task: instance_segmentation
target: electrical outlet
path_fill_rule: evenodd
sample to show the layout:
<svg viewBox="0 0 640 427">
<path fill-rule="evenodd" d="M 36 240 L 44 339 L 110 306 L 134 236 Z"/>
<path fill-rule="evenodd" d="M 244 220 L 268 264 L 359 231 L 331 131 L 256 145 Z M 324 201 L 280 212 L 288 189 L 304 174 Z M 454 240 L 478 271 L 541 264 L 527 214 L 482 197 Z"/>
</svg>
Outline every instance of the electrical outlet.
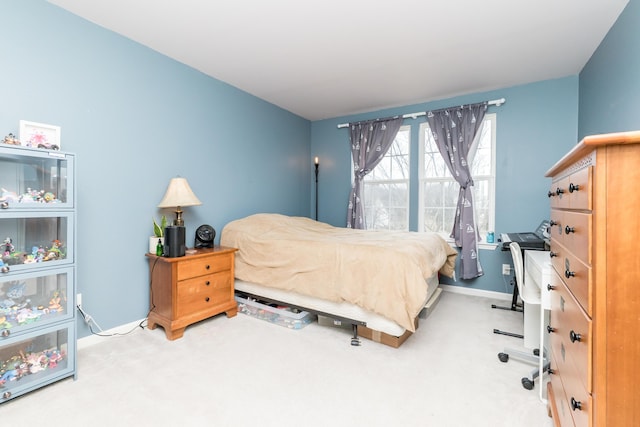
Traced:
<svg viewBox="0 0 640 427">
<path fill-rule="evenodd" d="M 80 293 L 78 293 L 76 297 L 76 304 L 77 306 L 81 306 L 82 304 L 82 294 Z"/>
<path fill-rule="evenodd" d="M 502 264 L 502 274 L 505 275 L 510 275 L 511 273 L 511 266 L 508 264 Z"/>
</svg>

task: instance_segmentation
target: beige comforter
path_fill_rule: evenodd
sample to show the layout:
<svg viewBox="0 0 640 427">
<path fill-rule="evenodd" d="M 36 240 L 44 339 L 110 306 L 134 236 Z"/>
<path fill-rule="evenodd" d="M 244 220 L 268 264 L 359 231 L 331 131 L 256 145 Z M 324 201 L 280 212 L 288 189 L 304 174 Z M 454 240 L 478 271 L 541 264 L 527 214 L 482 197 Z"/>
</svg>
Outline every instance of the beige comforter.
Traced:
<svg viewBox="0 0 640 427">
<path fill-rule="evenodd" d="M 430 233 L 369 231 L 340 228 L 302 217 L 292 217 L 276 214 L 257 214 L 228 223 L 224 228 L 221 237 L 221 245 L 237 248 L 235 267 L 235 277 L 245 281 L 296 292 L 336 302 L 347 301 L 391 319 L 408 330 L 415 331 L 414 320 L 421 310 L 427 294 L 427 285 L 425 279 L 438 272 L 453 278 L 455 259 L 458 253 L 438 235 Z"/>
</svg>

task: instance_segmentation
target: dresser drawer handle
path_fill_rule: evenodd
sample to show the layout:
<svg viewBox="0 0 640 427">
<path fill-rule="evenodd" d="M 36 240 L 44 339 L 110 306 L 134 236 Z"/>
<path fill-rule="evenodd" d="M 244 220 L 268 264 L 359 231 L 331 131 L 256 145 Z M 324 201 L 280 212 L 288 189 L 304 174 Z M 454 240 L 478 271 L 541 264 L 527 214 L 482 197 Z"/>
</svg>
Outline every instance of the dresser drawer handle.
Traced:
<svg viewBox="0 0 640 427">
<path fill-rule="evenodd" d="M 550 191 L 548 191 L 548 197 L 550 198 L 555 196 L 556 194 L 554 192 Z"/>
<path fill-rule="evenodd" d="M 582 410 L 581 402 L 580 401 L 576 401 L 574 397 L 572 397 L 571 400 L 571 406 L 572 410 Z"/>
<path fill-rule="evenodd" d="M 205 299 L 206 302 L 209 302 L 210 300 L 209 296 L 208 298 L 207 296 Z"/>
<path fill-rule="evenodd" d="M 556 194 L 559 195 L 560 195 L 564 193 L 564 190 L 558 187 L 556 190 Z"/>
<path fill-rule="evenodd" d="M 6 399 L 10 398 L 12 396 L 11 392 L 10 392 L 6 391 L 8 392 L 3 393 L 2 397 Z"/>
<path fill-rule="evenodd" d="M 206 265 L 205 269 L 208 270 L 210 269 L 210 265 Z"/>
<path fill-rule="evenodd" d="M 206 286 L 208 286 L 210 285 L 210 281 L 206 281 L 205 285 L 206 283 Z"/>
<path fill-rule="evenodd" d="M 581 340 L 581 334 L 577 333 L 575 333 L 572 329 L 569 334 L 571 342 L 573 343 L 577 341 L 580 342 Z"/>
<path fill-rule="evenodd" d="M 579 185 L 575 185 L 572 183 L 570 183 L 569 186 L 569 192 L 572 193 L 575 191 L 579 191 L 580 187 Z"/>
<path fill-rule="evenodd" d="M 0 272 L 4 273 L 8 273 L 10 271 L 9 267 L 5 265 L 6 266 L 3 266 L 0 270 Z"/>
<path fill-rule="evenodd" d="M 3 337 L 8 337 L 10 334 L 11 333 L 9 329 L 4 329 L 0 334 Z"/>
<path fill-rule="evenodd" d="M 558 225 L 559 223 L 553 220 L 550 220 L 549 225 L 552 226 Z"/>
<path fill-rule="evenodd" d="M 554 369 L 550 368 L 548 368 L 547 371 L 548 374 L 551 375 L 555 375 L 556 373 L 556 371 Z"/>
<path fill-rule="evenodd" d="M 567 269 L 566 271 L 565 269 L 565 277 L 568 279 L 572 277 L 575 277 L 575 272 L 571 271 Z"/>
<path fill-rule="evenodd" d="M 4 200 L 1 204 L 0 202 L 0 207 L 3 209 L 8 209 L 9 207 L 9 203 L 5 201 Z"/>
<path fill-rule="evenodd" d="M 546 328 L 547 332 L 550 334 L 554 332 L 555 332 L 555 328 L 552 328 L 549 324 Z"/>
<path fill-rule="evenodd" d="M 550 284 L 547 285 L 547 290 L 550 291 L 552 291 L 556 289 L 556 287 Z"/>
<path fill-rule="evenodd" d="M 549 254 L 550 258 L 557 257 L 558 255 L 558 253 L 556 252 L 550 251 Z"/>
<path fill-rule="evenodd" d="M 565 228 L 565 234 L 575 233 L 573 232 L 575 232 L 575 228 L 573 227 L 569 227 L 568 224 Z"/>
</svg>

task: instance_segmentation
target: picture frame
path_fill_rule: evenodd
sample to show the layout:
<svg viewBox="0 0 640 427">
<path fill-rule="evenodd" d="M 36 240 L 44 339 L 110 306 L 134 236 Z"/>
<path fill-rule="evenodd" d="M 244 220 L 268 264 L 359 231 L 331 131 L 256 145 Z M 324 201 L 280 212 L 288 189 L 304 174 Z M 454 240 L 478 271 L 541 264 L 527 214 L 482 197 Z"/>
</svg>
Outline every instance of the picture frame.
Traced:
<svg viewBox="0 0 640 427">
<path fill-rule="evenodd" d="M 59 150 L 61 146 L 61 127 L 53 125 L 23 120 L 20 120 L 19 125 L 19 135 L 20 145 L 23 146 L 35 148 L 41 148 L 53 150 Z"/>
</svg>

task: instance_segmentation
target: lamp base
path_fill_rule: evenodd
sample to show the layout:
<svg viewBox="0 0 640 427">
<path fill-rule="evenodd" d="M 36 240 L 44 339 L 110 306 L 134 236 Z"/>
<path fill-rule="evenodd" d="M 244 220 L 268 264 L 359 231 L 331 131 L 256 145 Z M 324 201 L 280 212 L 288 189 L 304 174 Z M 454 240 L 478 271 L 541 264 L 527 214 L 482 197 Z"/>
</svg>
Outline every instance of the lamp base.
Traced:
<svg viewBox="0 0 640 427">
<path fill-rule="evenodd" d="M 184 226 L 168 226 L 165 228 L 164 255 L 167 257 L 178 257 L 185 256 L 186 251 L 185 240 L 186 231 Z"/>
</svg>

